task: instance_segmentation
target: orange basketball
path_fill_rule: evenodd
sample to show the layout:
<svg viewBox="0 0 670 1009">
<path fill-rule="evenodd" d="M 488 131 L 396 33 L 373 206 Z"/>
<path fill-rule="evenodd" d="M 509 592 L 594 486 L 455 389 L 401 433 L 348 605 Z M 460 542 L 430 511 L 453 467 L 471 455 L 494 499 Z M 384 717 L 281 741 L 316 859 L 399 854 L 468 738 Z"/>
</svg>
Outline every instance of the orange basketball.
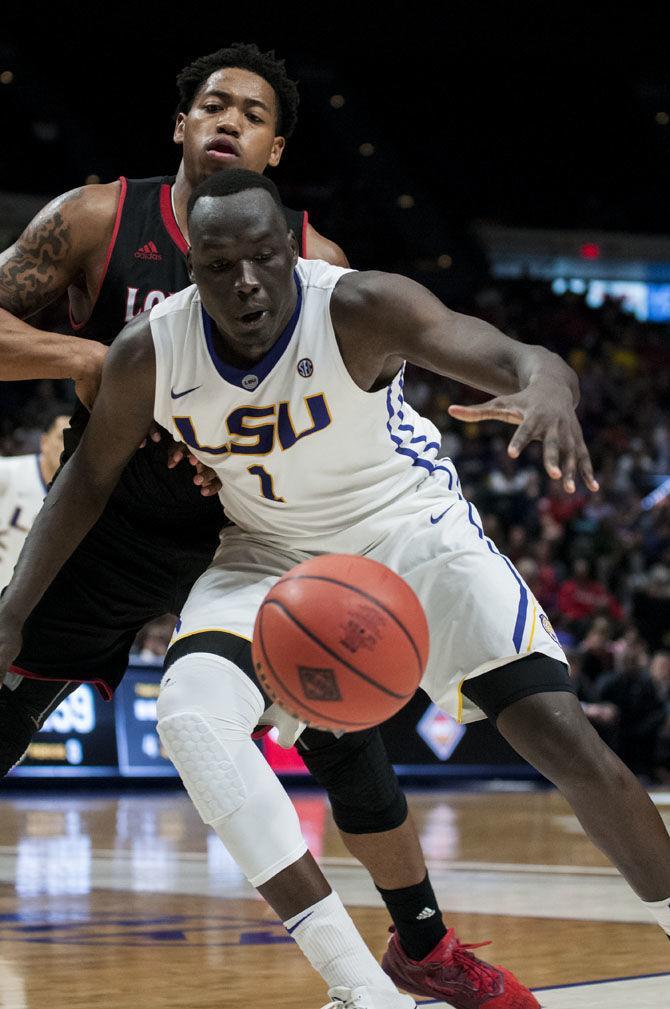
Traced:
<svg viewBox="0 0 670 1009">
<path fill-rule="evenodd" d="M 420 682 L 428 658 L 429 632 L 424 610 L 410 585 L 384 565 L 366 558 L 352 555 L 325 555 L 299 564 L 277 582 L 262 602 L 255 624 L 252 649 L 255 672 L 268 695 L 294 716 L 318 729 L 355 731 L 377 725 L 395 713 L 412 697 Z"/>
</svg>

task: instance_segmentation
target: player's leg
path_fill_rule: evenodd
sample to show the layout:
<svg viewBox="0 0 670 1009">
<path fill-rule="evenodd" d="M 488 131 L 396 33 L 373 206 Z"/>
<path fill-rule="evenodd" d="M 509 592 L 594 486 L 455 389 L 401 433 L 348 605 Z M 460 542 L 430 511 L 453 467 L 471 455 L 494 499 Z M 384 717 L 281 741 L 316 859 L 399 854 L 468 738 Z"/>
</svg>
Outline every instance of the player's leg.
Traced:
<svg viewBox="0 0 670 1009">
<path fill-rule="evenodd" d="M 286 557 L 257 543 L 249 545 L 238 529 L 225 533 L 214 563 L 195 584 L 181 615 L 178 628 L 166 658 L 166 669 L 158 704 L 158 732 L 202 819 L 215 830 L 249 881 L 275 910 L 314 967 L 334 992 L 358 991 L 361 1009 L 393 1009 L 414 1005 L 412 1000 L 398 994 L 366 947 L 337 896 L 333 894 L 305 845 L 295 808 L 250 736 L 258 723 L 268 717 L 268 702 L 254 677 L 250 649 L 250 639 L 258 607 L 275 579 L 302 557 Z M 295 737 L 302 726 L 294 720 Z"/>
<path fill-rule="evenodd" d="M 407 802 L 385 748 L 377 728 L 338 736 L 306 728 L 296 745 L 311 774 L 327 791 L 334 819 L 347 848 L 368 870 L 387 907 L 403 949 L 414 960 L 420 960 L 433 951 L 447 932 L 430 880 L 414 822 L 409 812 Z"/>
<path fill-rule="evenodd" d="M 77 680 L 98 684 L 110 696 L 127 668 L 129 651 L 136 634 L 145 623 L 171 610 L 175 583 L 184 573 L 185 557 L 171 549 L 172 540 L 156 530 L 129 524 L 111 502 L 99 520 L 62 568 L 24 624 L 22 649 L 12 669 L 21 678 L 8 678 L 0 694 L 0 772 L 4 774 L 21 758 L 55 702 L 77 687 Z M 207 559 L 196 556 L 194 580 L 207 563 Z"/>
<path fill-rule="evenodd" d="M 188 634 L 193 651 L 169 654 L 158 703 L 158 733 L 203 821 L 214 829 L 246 877 L 277 913 L 314 968 L 320 973 L 330 990 L 358 990 L 366 998 L 359 1003 L 371 1009 L 403 1009 L 415 1003 L 398 994 L 365 945 L 339 898 L 335 895 L 306 847 L 293 804 L 250 736 L 266 709 L 266 700 L 257 686 L 228 656 L 240 647 L 240 638 L 221 632 L 210 632 L 206 635 Z M 215 652 L 197 651 L 205 637 Z"/>
<path fill-rule="evenodd" d="M 484 711 L 515 750 L 555 784 L 570 804 L 588 836 L 609 858 L 670 936 L 670 837 L 654 804 L 637 779 L 602 740 L 587 719 L 568 682 L 560 691 L 561 678 L 567 679 L 565 668 L 555 660 L 539 653 L 468 680 L 463 685 L 463 692 Z"/>
<path fill-rule="evenodd" d="M 40 730 L 47 718 L 66 696 L 75 690 L 79 684 L 52 680 L 43 681 L 32 679 L 13 673 L 8 673 L 0 690 L 0 777 L 4 777 L 15 766 L 22 760 L 36 732 Z"/>
<path fill-rule="evenodd" d="M 475 720 L 488 708 L 500 731 L 516 749 L 562 789 L 590 834 L 616 863 L 639 895 L 643 898 L 670 934 L 670 838 L 645 791 L 598 737 L 576 702 L 565 656 L 545 615 L 514 567 L 485 535 L 475 508 L 459 496 L 442 521 L 430 524 L 431 507 L 421 514 L 407 546 L 399 535 L 386 551 L 392 567 L 404 575 L 418 593 L 426 611 L 431 631 L 431 654 L 422 685 L 437 704 L 461 721 Z"/>
</svg>

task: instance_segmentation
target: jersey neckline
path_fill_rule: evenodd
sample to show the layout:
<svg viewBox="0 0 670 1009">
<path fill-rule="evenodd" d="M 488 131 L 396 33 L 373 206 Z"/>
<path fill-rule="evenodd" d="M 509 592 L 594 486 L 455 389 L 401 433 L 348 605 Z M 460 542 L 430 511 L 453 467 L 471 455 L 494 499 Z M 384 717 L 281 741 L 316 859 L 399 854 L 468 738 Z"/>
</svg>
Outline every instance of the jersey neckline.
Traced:
<svg viewBox="0 0 670 1009">
<path fill-rule="evenodd" d="M 216 351 L 214 344 L 214 323 L 203 305 L 200 305 L 206 344 L 211 360 L 220 376 L 228 382 L 250 392 L 255 391 L 270 373 L 286 351 L 298 323 L 302 306 L 302 287 L 297 271 L 293 271 L 297 290 L 297 299 L 295 308 L 290 319 L 282 333 L 267 353 L 256 364 L 245 369 L 238 368 L 223 361 Z"/>
</svg>

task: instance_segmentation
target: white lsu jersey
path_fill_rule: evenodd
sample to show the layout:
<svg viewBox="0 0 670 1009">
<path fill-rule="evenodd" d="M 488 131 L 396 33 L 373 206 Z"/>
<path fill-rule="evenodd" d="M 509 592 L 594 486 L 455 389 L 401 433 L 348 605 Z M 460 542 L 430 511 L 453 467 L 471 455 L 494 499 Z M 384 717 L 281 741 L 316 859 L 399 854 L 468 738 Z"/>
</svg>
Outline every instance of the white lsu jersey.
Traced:
<svg viewBox="0 0 670 1009">
<path fill-rule="evenodd" d="M 38 455 L 30 455 L 0 458 L 0 589 L 4 588 L 9 582 L 22 547 L 35 518 L 42 506 L 47 489 L 42 477 Z"/>
<path fill-rule="evenodd" d="M 295 271 L 299 295 L 293 318 L 269 352 L 251 368 L 239 370 L 218 357 L 212 337 L 212 324 L 193 285 L 152 309 L 150 320 L 156 355 L 155 420 L 191 447 L 194 455 L 216 471 L 222 481 L 221 499 L 228 517 L 242 530 L 270 536 L 275 544 L 310 550 L 362 551 L 376 536 L 375 516 L 397 509 L 392 505 L 409 501 L 416 488 L 436 469 L 441 437 L 435 426 L 403 401 L 403 371 L 384 389 L 367 393 L 355 384 L 343 363 L 330 316 L 330 299 L 336 284 L 347 271 L 324 262 L 299 260 Z"/>
</svg>

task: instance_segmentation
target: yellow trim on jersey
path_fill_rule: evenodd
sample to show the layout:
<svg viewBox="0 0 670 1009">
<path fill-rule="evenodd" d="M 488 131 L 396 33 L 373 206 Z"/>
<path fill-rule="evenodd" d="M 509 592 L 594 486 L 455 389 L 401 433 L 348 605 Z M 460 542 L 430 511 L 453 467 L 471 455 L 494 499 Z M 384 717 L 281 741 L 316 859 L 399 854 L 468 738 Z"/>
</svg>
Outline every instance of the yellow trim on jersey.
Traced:
<svg viewBox="0 0 670 1009">
<path fill-rule="evenodd" d="M 214 627 L 208 627 L 189 632 L 172 639 L 170 643 L 170 647 L 179 641 L 198 634 L 215 632 L 228 634 L 237 637 L 250 643 L 252 643 L 252 639 L 235 631 L 230 630 L 226 628 Z"/>
<path fill-rule="evenodd" d="M 532 644 L 534 639 L 536 627 L 537 613 L 537 602 L 538 601 L 534 600 L 534 605 L 531 632 L 527 648 L 527 653 L 530 653 Z"/>
<path fill-rule="evenodd" d="M 462 693 L 462 689 L 463 685 L 467 678 L 468 677 L 463 677 L 457 686 L 457 703 L 458 703 L 456 719 L 459 724 L 462 724 L 463 698 Z"/>
</svg>

